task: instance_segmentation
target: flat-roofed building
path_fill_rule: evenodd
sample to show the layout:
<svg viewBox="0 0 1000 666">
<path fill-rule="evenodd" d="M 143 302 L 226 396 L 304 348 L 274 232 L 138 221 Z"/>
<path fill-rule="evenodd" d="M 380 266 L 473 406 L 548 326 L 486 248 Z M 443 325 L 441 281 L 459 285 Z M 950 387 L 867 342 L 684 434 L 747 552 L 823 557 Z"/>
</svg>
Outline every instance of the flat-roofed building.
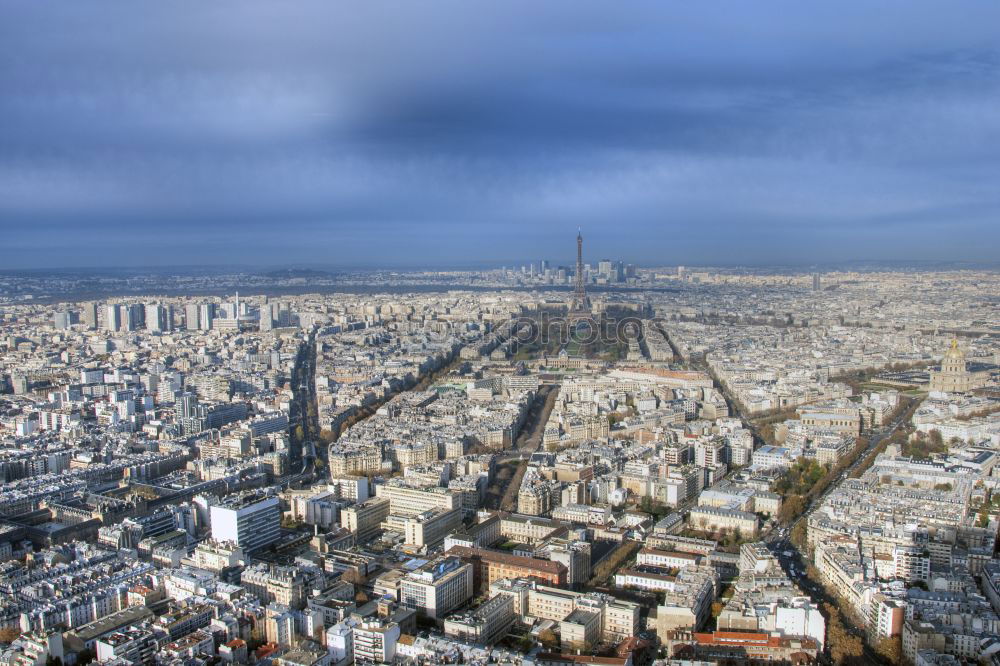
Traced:
<svg viewBox="0 0 1000 666">
<path fill-rule="evenodd" d="M 662 603 L 656 608 L 656 627 L 661 636 L 670 630 L 679 629 L 693 630 L 701 626 L 708 616 L 711 604 L 716 595 L 719 577 L 715 569 L 709 566 L 689 566 L 680 570 L 667 587 L 663 588 L 664 594 Z"/>
<path fill-rule="evenodd" d="M 560 621 L 566 617 L 576 609 L 581 594 L 567 590 L 537 585 L 529 592 L 527 610 L 526 614 L 536 618 Z"/>
<path fill-rule="evenodd" d="M 445 556 L 428 563 L 403 577 L 400 586 L 400 602 L 404 607 L 418 612 L 432 619 L 442 618 L 451 611 L 470 600 L 473 595 L 473 566 L 455 556 Z"/>
<path fill-rule="evenodd" d="M 414 516 L 433 509 L 442 509 L 449 510 L 462 508 L 460 494 L 441 487 L 422 488 L 414 488 L 400 485 L 382 484 L 376 486 L 375 491 L 376 497 L 388 499 L 390 503 L 390 514 L 406 517 Z"/>
<path fill-rule="evenodd" d="M 536 580 L 522 579 L 501 579 L 490 586 L 490 596 L 505 595 L 513 598 L 515 614 L 539 619 L 560 622 L 578 608 L 601 614 L 600 628 L 602 639 L 611 642 L 619 642 L 639 633 L 640 608 L 639 604 L 596 592 L 586 594 L 540 584 Z"/>
<path fill-rule="evenodd" d="M 604 640 L 612 642 L 620 642 L 638 634 L 640 627 L 640 607 L 637 603 L 608 597 L 604 595 L 602 606 L 603 611 L 602 624 L 602 634 Z"/>
<path fill-rule="evenodd" d="M 281 507 L 278 497 L 263 497 L 251 495 L 232 499 L 210 507 L 212 539 L 221 542 L 229 541 L 240 547 L 247 553 L 274 543 L 280 536 Z"/>
<path fill-rule="evenodd" d="M 582 585 L 589 580 L 591 573 L 591 546 L 589 542 L 563 538 L 550 538 L 543 546 L 542 554 L 552 561 L 562 563 L 567 569 L 567 584 L 571 586 Z"/>
<path fill-rule="evenodd" d="M 387 498 L 375 497 L 354 505 L 343 508 L 340 513 L 341 526 L 355 534 L 358 543 L 365 543 L 378 533 L 379 527 L 389 514 L 390 510 L 390 503 Z"/>
<path fill-rule="evenodd" d="M 404 521 L 404 538 L 407 545 L 430 548 L 434 548 L 443 543 L 447 535 L 462 526 L 462 512 L 457 509 L 448 510 L 442 509 L 432 509 L 412 517 L 407 517 Z"/>
<path fill-rule="evenodd" d="M 157 641 L 152 631 L 146 628 L 130 627 L 119 631 L 114 632 L 101 638 L 96 641 L 96 655 L 98 661 L 102 662 L 120 659 L 124 663 L 152 663 L 154 655 L 157 649 Z"/>
<path fill-rule="evenodd" d="M 74 643 L 78 640 L 83 647 L 94 649 L 97 641 L 99 639 L 133 625 L 139 625 L 154 617 L 153 613 L 144 606 L 130 606 L 75 629 L 67 633 L 65 639 L 68 648 L 75 649 Z"/>
<path fill-rule="evenodd" d="M 640 627 L 640 606 L 633 602 L 621 600 L 609 595 L 600 593 L 582 593 L 539 584 L 536 580 L 522 579 L 502 579 L 491 585 L 488 593 L 492 596 L 505 595 L 512 599 L 516 615 L 561 622 L 577 609 L 598 613 L 601 619 L 599 627 L 604 641 L 619 642 L 637 634 Z"/>
<path fill-rule="evenodd" d="M 615 585 L 624 588 L 635 588 L 653 591 L 664 591 L 673 589 L 677 578 L 669 574 L 670 569 L 654 567 L 641 567 L 639 568 L 624 568 L 618 571 L 615 576 Z"/>
<path fill-rule="evenodd" d="M 474 609 L 449 616 L 444 623 L 444 635 L 453 636 L 477 644 L 492 645 L 505 635 L 515 620 L 513 596 L 499 595 L 491 598 Z"/>
<path fill-rule="evenodd" d="M 334 493 L 337 499 L 359 502 L 369 499 L 369 480 L 365 477 L 333 477 L 328 481 L 327 488 Z"/>
<path fill-rule="evenodd" d="M 591 649 L 599 640 L 601 633 L 601 613 L 579 608 L 572 612 L 560 622 L 560 638 L 562 646 L 574 649 Z"/>
<path fill-rule="evenodd" d="M 787 468 L 794 462 L 794 456 L 788 448 L 768 445 L 765 445 L 754 451 L 751 457 L 753 467 L 764 470 L 772 469 Z"/>
<path fill-rule="evenodd" d="M 218 573 L 225 569 L 237 566 L 244 562 L 246 558 L 242 548 L 231 542 L 217 542 L 210 539 L 199 543 L 196 547 L 192 556 L 192 561 L 195 567 Z"/>
<path fill-rule="evenodd" d="M 875 593 L 869 605 L 869 611 L 867 621 L 867 628 L 869 639 L 874 642 L 901 635 L 906 612 L 906 604 L 905 600 L 889 598 L 881 593 Z"/>
<path fill-rule="evenodd" d="M 379 620 L 365 621 L 353 628 L 352 639 L 354 658 L 356 664 L 380 664 L 393 662 L 401 632 L 399 625 L 394 622 Z"/>
</svg>

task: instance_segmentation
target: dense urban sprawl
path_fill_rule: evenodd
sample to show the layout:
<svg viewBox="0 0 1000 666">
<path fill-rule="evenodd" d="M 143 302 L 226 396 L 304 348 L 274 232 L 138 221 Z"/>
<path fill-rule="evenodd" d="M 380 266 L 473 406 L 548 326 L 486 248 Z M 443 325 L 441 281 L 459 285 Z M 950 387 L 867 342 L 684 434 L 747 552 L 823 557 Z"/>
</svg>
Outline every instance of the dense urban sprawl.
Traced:
<svg viewBox="0 0 1000 666">
<path fill-rule="evenodd" d="M 984 272 L 846 272 L 815 274 L 674 268 L 640 269 L 617 261 L 563 268 L 545 262 L 481 272 L 95 277 L 5 275 L 0 286 L 0 664 L 259 664 L 292 665 L 499 663 L 539 666 L 740 663 L 825 663 L 1000 664 L 1000 465 L 1000 276 Z M 587 335 L 609 322 L 610 340 Z"/>
</svg>

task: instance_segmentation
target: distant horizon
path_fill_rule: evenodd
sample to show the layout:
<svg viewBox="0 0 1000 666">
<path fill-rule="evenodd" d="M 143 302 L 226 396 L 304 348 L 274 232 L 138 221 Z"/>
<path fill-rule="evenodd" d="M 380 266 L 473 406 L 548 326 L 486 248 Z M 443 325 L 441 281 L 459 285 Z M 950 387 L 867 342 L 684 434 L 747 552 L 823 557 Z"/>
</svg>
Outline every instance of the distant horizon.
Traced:
<svg viewBox="0 0 1000 666">
<path fill-rule="evenodd" d="M 522 266 L 537 265 L 543 258 L 533 260 L 510 261 L 505 264 L 481 263 L 426 265 L 369 265 L 337 266 L 319 263 L 274 264 L 186 264 L 91 266 L 52 266 L 25 268 L 0 268 L 0 275 L 13 275 L 33 273 L 133 273 L 148 272 L 157 273 L 195 271 L 207 273 L 249 272 L 256 273 L 311 271 L 327 274 L 389 272 L 409 273 L 428 272 L 487 272 L 505 268 L 518 272 Z M 906 259 L 894 260 L 859 259 L 848 261 L 821 263 L 780 264 L 774 263 L 675 263 L 636 265 L 639 270 L 674 269 L 681 265 L 686 269 L 708 269 L 765 271 L 769 269 L 804 273 L 849 271 L 876 272 L 881 268 L 894 271 L 912 269 L 932 271 L 967 270 L 1000 271 L 1000 260 L 992 262 L 958 261 L 942 261 Z M 559 262 L 549 259 L 553 268 L 558 266 L 573 270 L 572 262 Z M 594 266 L 600 259 L 585 260 L 587 266 Z M 635 263 L 622 258 L 623 263 Z M 606 257 L 617 262 L 616 257 Z"/>
</svg>

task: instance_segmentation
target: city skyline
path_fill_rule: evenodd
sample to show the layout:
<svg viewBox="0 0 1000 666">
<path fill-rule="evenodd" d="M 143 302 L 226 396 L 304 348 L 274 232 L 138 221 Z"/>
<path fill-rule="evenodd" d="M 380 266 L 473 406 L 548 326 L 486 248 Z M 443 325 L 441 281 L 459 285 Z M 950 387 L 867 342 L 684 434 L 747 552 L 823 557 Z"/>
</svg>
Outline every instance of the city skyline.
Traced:
<svg viewBox="0 0 1000 666">
<path fill-rule="evenodd" d="M 220 4 L 181 11 L 168 1 L 147 12 L 106 1 L 57 12 L 37 4 L 4 7 L 3 38 L 13 56 L 0 71 L 0 262 L 7 268 L 134 265 L 286 265 L 435 267 L 508 263 L 556 253 L 566 234 L 583 225 L 590 246 L 644 265 L 804 265 L 855 261 L 992 261 L 999 241 L 995 110 L 1000 99 L 996 68 L 1000 9 L 996 5 L 907 3 L 873 14 L 863 2 L 825 8 L 786 3 L 728 11 L 639 3 L 628 13 L 591 4 L 505 4 L 484 9 L 453 2 L 418 8 L 342 8 L 326 5 Z M 103 27 L 111 16 L 122 29 L 109 34 Z"/>
<path fill-rule="evenodd" d="M 433 664 L 549 666 L 861 666 L 1000 666 L 1000 29 L 1000 2 L 907 2 L 599 3 L 588 0 L 414 3 L 245 0 L 53 3 L 0 3 L 0 666 L 407 666 Z"/>
</svg>

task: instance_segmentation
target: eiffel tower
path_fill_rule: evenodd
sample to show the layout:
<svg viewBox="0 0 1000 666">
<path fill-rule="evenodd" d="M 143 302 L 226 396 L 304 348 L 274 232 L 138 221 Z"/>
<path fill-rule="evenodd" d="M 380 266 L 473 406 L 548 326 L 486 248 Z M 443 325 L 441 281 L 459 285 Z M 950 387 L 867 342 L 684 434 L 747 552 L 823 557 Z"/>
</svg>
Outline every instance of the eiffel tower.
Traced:
<svg viewBox="0 0 1000 666">
<path fill-rule="evenodd" d="M 570 310 L 571 317 L 589 317 L 591 313 L 591 304 L 585 290 L 583 265 L 582 256 L 582 248 L 583 242 L 582 235 L 582 231 L 578 229 L 577 244 L 577 257 L 575 279 L 575 287 L 574 294 Z"/>
</svg>

